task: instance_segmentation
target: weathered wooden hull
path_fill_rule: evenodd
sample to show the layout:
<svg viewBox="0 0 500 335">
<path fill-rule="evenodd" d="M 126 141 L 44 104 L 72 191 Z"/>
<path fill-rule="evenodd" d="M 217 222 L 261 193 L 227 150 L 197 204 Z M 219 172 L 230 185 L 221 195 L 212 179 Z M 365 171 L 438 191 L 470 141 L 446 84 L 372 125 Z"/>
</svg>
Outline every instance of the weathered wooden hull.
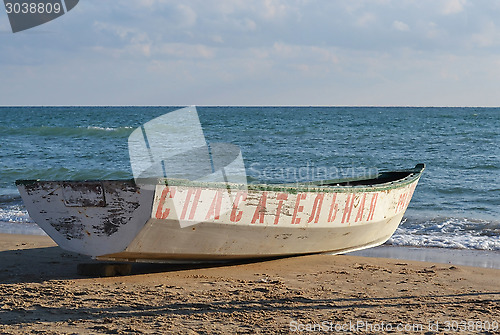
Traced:
<svg viewBox="0 0 500 335">
<path fill-rule="evenodd" d="M 19 181 L 18 187 L 30 215 L 62 248 L 103 259 L 138 261 L 193 260 L 210 260 L 267 257 L 327 252 L 342 253 L 366 248 L 382 244 L 390 238 L 398 226 L 409 203 L 424 167 L 418 164 L 414 169 L 385 175 L 374 180 L 322 185 L 317 183 L 291 186 L 269 185 L 250 185 L 243 187 L 182 181 L 157 184 L 154 188 L 137 186 L 133 181 L 103 181 L 63 182 Z"/>
</svg>

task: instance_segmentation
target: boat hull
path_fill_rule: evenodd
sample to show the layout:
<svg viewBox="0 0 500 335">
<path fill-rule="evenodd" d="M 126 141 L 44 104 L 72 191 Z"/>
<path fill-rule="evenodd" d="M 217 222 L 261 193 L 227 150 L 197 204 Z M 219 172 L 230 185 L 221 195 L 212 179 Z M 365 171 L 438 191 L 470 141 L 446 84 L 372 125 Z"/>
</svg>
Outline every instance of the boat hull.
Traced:
<svg viewBox="0 0 500 335">
<path fill-rule="evenodd" d="M 150 220 L 132 243 L 123 252 L 97 257 L 102 260 L 142 261 L 181 260 L 212 260 L 260 258 L 319 253 L 328 252 L 338 254 L 368 248 L 382 244 L 390 238 L 400 223 L 403 214 L 401 213 L 386 220 L 372 223 L 368 225 L 339 227 L 331 228 L 326 227 L 310 229 L 284 227 L 230 226 L 222 224 L 202 223 L 191 229 L 179 229 L 178 223 L 174 221 L 164 221 Z"/>
<path fill-rule="evenodd" d="M 40 181 L 19 181 L 18 187 L 30 215 L 62 248 L 104 260 L 145 261 L 195 261 L 273 257 L 326 252 L 343 253 L 375 246 L 386 242 L 398 227 L 425 166 L 419 165 L 413 169 L 395 173 L 396 178 L 377 178 L 370 182 L 294 185 L 250 185 L 240 188 L 236 185 L 201 184 L 185 181 L 163 181 L 151 187 L 141 187 L 130 181 L 46 182 Z"/>
<path fill-rule="evenodd" d="M 19 181 L 17 185 L 25 206 L 31 218 L 62 248 L 69 251 L 91 256 L 96 256 L 124 250 L 141 230 L 151 214 L 151 208 L 155 192 L 139 189 L 131 179 L 122 181 Z"/>
</svg>

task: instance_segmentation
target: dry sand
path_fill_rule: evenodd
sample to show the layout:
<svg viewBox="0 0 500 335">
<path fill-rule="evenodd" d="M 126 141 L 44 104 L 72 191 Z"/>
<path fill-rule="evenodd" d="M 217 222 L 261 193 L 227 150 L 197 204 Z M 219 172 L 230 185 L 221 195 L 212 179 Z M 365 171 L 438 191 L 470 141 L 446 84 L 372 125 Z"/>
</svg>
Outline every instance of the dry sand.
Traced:
<svg viewBox="0 0 500 335">
<path fill-rule="evenodd" d="M 60 250 L 48 237 L 21 235 L 0 235 L 0 333 L 13 334 L 148 334 L 183 333 L 187 334 L 236 333 L 288 333 L 301 329 L 334 331 L 344 329 L 346 333 L 378 333 L 392 329 L 392 333 L 457 334 L 456 330 L 468 328 L 465 333 L 495 334 L 494 327 L 500 323 L 500 270 L 419 262 L 349 256 L 318 255 L 288 258 L 241 264 L 209 265 L 134 265 L 131 276 L 99 278 L 78 276 L 76 271 L 77 263 L 89 262 L 88 258 Z"/>
</svg>

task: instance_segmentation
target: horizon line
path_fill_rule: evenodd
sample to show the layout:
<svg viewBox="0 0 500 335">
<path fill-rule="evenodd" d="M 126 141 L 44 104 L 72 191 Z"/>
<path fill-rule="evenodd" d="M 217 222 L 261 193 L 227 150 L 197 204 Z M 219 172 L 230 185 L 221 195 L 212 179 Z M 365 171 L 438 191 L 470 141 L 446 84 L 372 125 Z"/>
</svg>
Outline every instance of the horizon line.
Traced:
<svg viewBox="0 0 500 335">
<path fill-rule="evenodd" d="M 500 106 L 474 106 L 470 105 L 464 106 L 456 105 L 452 106 L 438 105 L 276 105 L 272 104 L 268 105 L 214 105 L 210 104 L 206 105 L 192 105 L 194 104 L 178 105 L 175 104 L 171 105 L 108 105 L 68 105 L 64 104 L 58 105 L 0 105 L 0 108 L 30 107 L 187 107 L 191 106 L 200 107 L 299 107 L 344 108 L 358 108 L 362 107 L 367 108 L 500 108 Z"/>
</svg>

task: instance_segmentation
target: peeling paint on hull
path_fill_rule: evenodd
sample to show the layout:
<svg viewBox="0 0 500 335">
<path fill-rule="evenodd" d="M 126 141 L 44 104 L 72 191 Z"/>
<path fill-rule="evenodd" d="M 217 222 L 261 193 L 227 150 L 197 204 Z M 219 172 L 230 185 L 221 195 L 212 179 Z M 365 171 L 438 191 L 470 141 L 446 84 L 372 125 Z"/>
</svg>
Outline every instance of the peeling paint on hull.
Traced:
<svg viewBox="0 0 500 335">
<path fill-rule="evenodd" d="M 208 260 L 265 257 L 326 252 L 341 253 L 370 247 L 384 243 L 396 230 L 410 201 L 424 167 L 418 164 L 414 169 L 384 174 L 375 179 L 366 181 L 304 184 L 295 186 L 275 185 L 249 185 L 248 189 L 231 188 L 230 196 L 220 197 L 223 186 L 215 184 L 198 184 L 186 181 L 159 183 L 154 190 L 149 187 L 142 189 L 132 181 L 44 182 L 18 181 L 18 187 L 30 215 L 62 248 L 103 259 L 138 261 L 193 260 Z"/>
<path fill-rule="evenodd" d="M 140 189 L 131 179 L 123 181 L 21 181 L 17 183 L 19 191 L 30 216 L 58 245 L 67 250 L 91 256 L 97 256 L 112 252 L 122 251 L 136 236 L 150 216 L 154 192 Z"/>
</svg>

